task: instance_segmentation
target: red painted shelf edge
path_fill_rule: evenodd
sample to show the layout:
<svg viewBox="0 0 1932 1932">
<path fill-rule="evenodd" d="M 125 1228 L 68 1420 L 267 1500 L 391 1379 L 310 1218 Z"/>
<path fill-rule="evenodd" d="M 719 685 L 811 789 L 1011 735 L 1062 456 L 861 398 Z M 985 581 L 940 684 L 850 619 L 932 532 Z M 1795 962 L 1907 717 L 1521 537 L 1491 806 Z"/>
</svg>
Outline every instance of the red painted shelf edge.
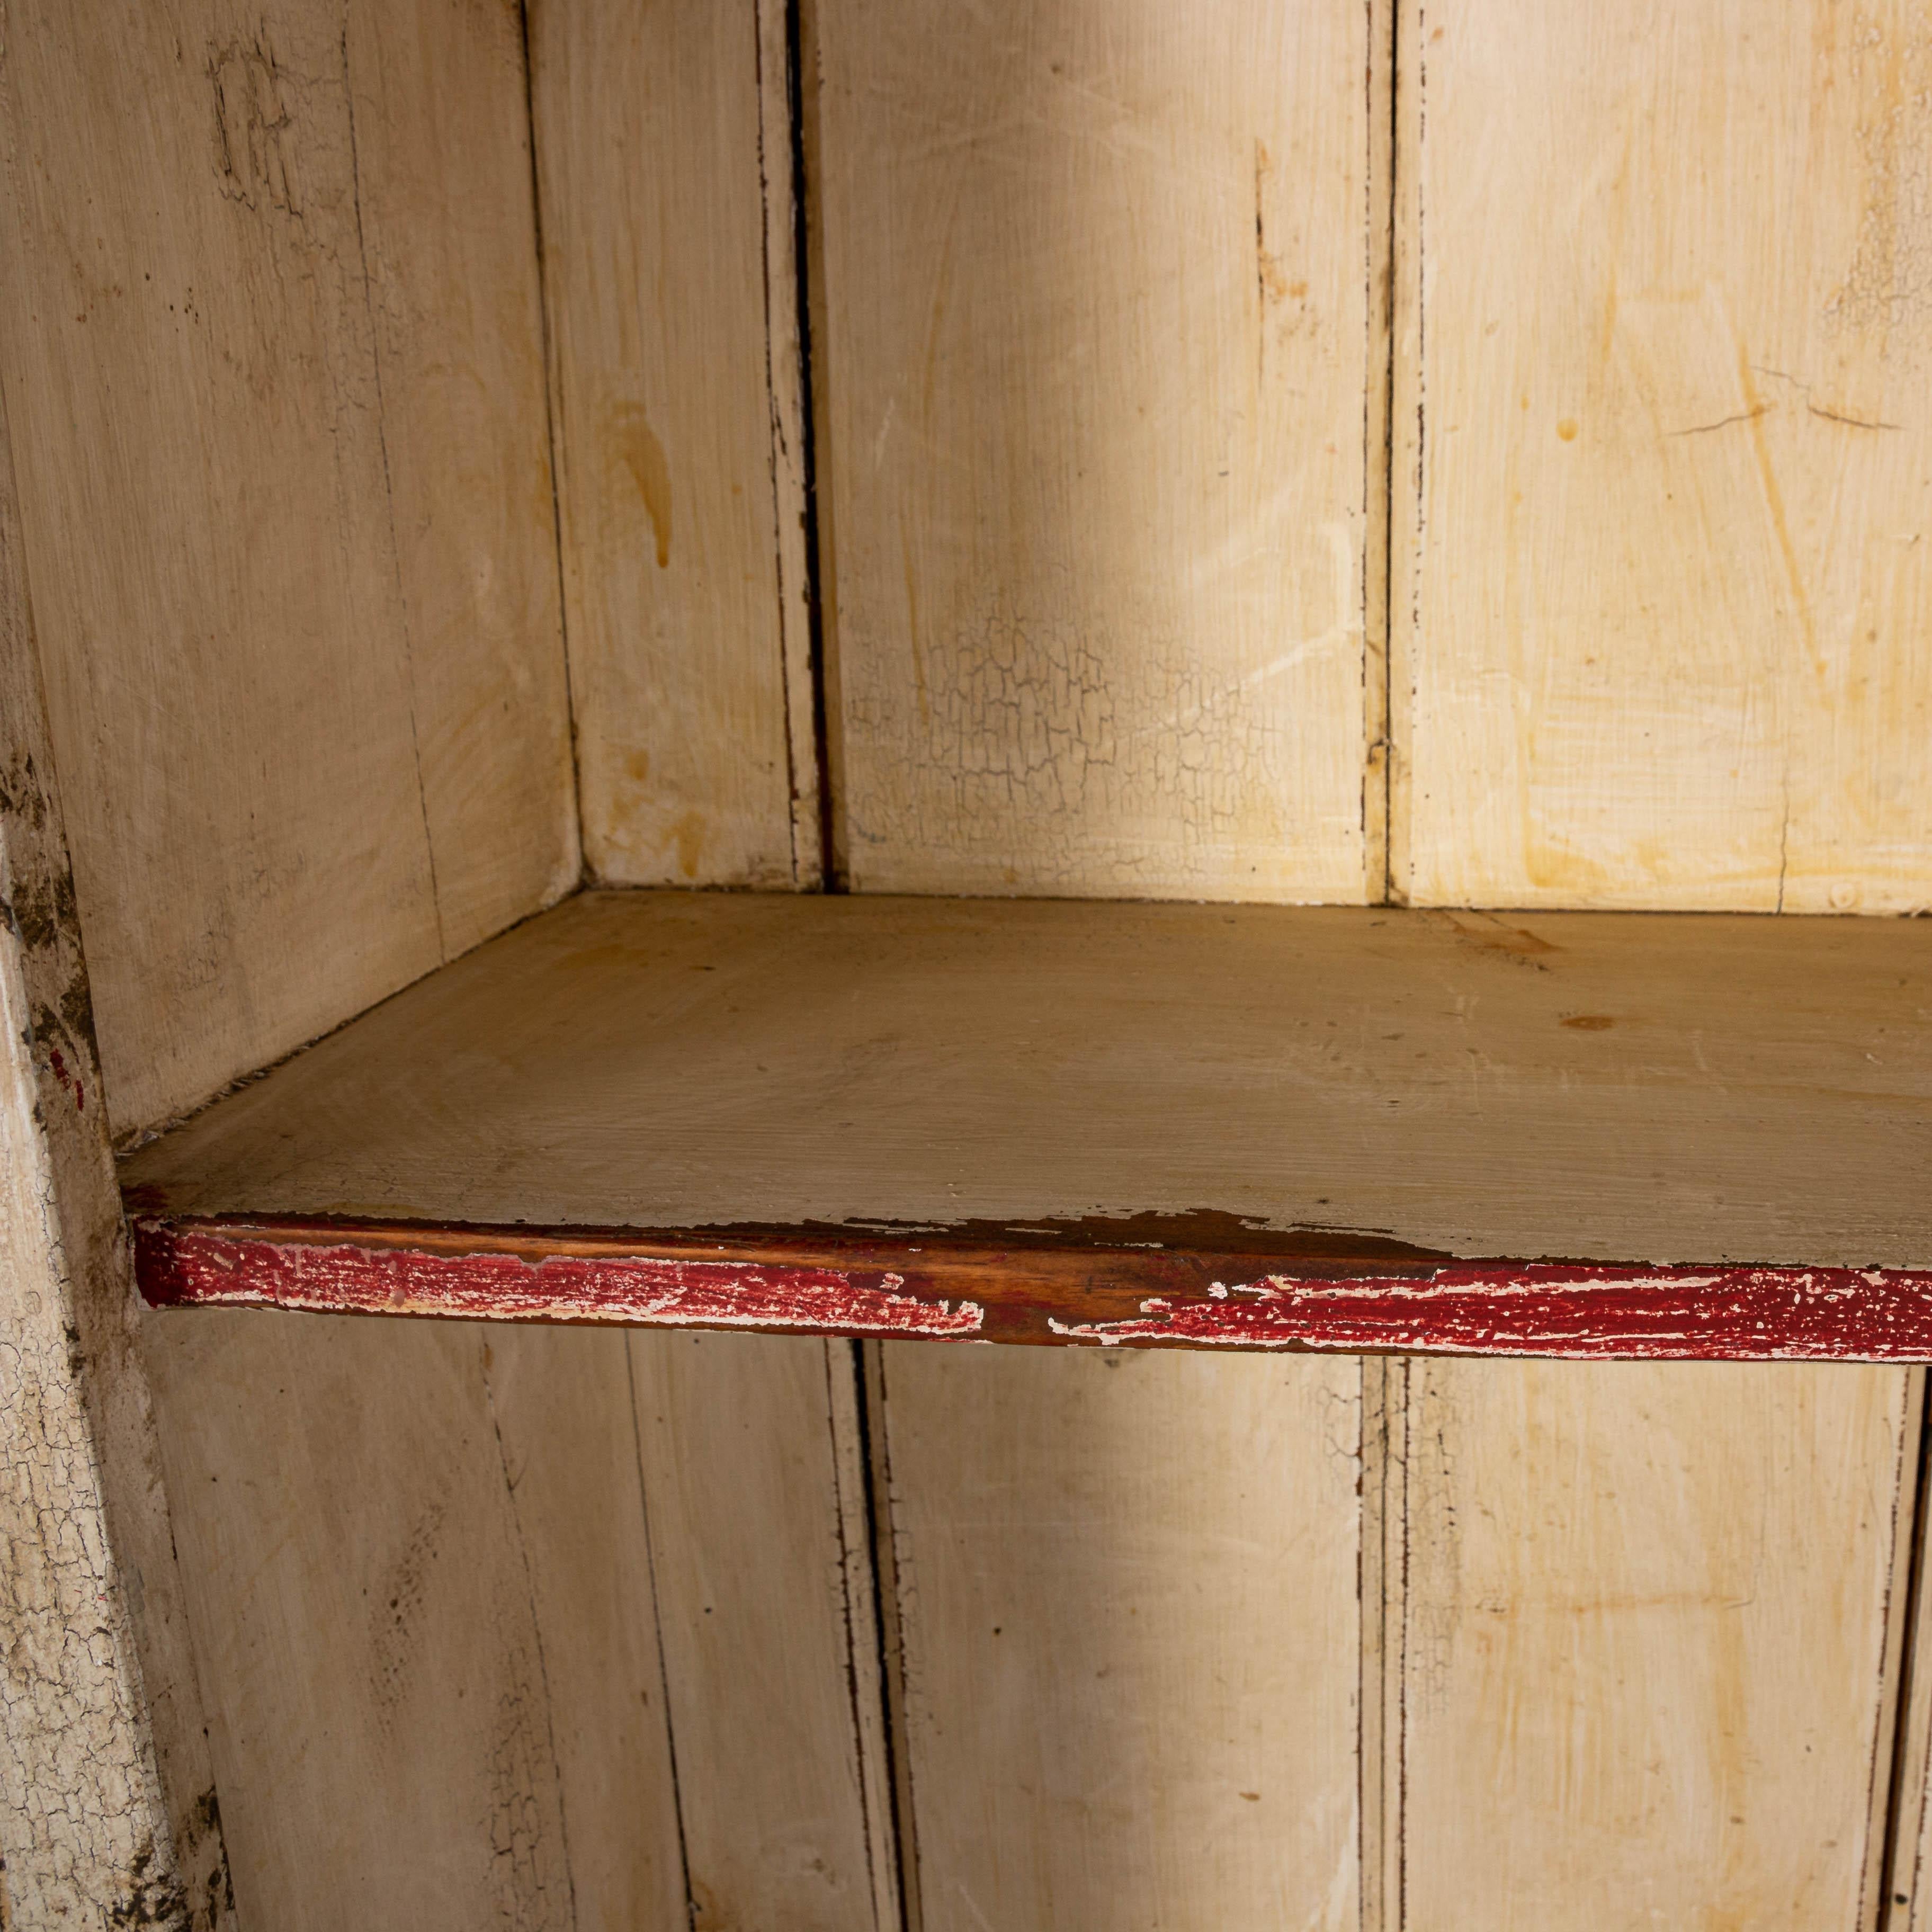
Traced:
<svg viewBox="0 0 1932 1932">
<path fill-rule="evenodd" d="M 846 1337 L 920 1337 L 958 1341 L 1598 1359 L 1932 1361 L 1932 1271 L 1781 1266 L 1684 1267 L 1422 1258 L 1392 1272 L 1351 1258 L 1330 1273 L 1311 1272 L 1310 1260 L 1143 1250 L 1002 1249 L 866 1235 L 719 1240 L 705 1234 L 560 1239 L 511 1232 L 142 1219 L 134 1222 L 137 1281 L 151 1306 L 244 1306 L 316 1312 L 758 1330 Z"/>
</svg>

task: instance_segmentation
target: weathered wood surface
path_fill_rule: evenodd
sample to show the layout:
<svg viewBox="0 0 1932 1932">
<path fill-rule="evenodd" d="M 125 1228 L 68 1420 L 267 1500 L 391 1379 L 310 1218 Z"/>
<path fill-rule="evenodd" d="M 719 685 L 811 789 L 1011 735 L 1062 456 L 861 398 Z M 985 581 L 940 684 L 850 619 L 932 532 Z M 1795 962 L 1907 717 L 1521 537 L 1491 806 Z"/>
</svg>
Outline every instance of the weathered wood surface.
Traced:
<svg viewBox="0 0 1932 1932">
<path fill-rule="evenodd" d="M 1340 1274 L 1404 1271 L 1407 1258 L 1568 1257 L 1610 1264 L 1915 1268 L 1932 1260 L 1922 1172 L 1932 1086 L 1932 934 L 1915 922 L 1542 915 L 1521 921 L 1385 910 L 636 894 L 584 895 L 452 966 L 140 1152 L 123 1169 L 143 1215 L 310 1217 L 566 1230 L 779 1228 L 919 1241 L 919 1229 L 1002 1246 L 1070 1222 L 1120 1246 L 1143 1238 L 1108 1216 L 1220 1214 L 1214 1239 L 1156 1232 L 1169 1245 L 1356 1256 Z"/>
<path fill-rule="evenodd" d="M 136 1300 L 109 1144 L 89 995 L 49 734 L 14 489 L 4 397 L 0 395 L 0 1850 L 6 1891 L 0 1919 L 22 1928 L 109 1923 L 208 1932 L 232 1926 L 222 1827 L 164 1491 L 149 1391 L 136 1337 Z"/>
<path fill-rule="evenodd" d="M 852 884 L 866 890 L 1358 901 L 1381 894 L 1382 856 L 1368 835 L 1365 748 L 1381 736 L 1379 660 L 1366 637 L 1370 498 L 1382 492 L 1380 418 L 1369 409 L 1377 214 L 1369 203 L 1371 125 L 1390 72 L 1368 8 L 1351 0 L 1039 8 L 838 0 L 817 5 L 808 84 L 817 232 L 814 370 L 838 839 Z"/>
<path fill-rule="evenodd" d="M 530 9 L 532 76 L 558 435 L 558 478 L 586 856 L 594 875 L 610 883 L 782 886 L 817 880 L 820 836 L 806 610 L 798 343 L 783 8 L 770 4 L 722 8 L 699 0 L 640 8 L 622 0 L 541 0 Z"/>
<path fill-rule="evenodd" d="M 294 1323 L 207 1310 L 150 1327 L 186 1565 L 244 1920 L 266 1927 L 512 1924 L 578 1932 L 593 1926 L 891 1925 L 891 1832 L 853 1436 L 850 1349 L 802 1341 L 725 1346 L 703 1338 L 480 1329 L 472 1324 Z"/>
<path fill-rule="evenodd" d="M 1923 754 L 1932 700 L 1932 419 L 1926 405 L 1932 366 L 1932 210 L 1924 187 L 1932 134 L 1932 26 L 1918 0 L 1846 8 L 1810 0 L 1767 8 L 1738 0 L 1618 7 L 1410 2 L 1404 8 L 1401 225 L 1393 692 L 1396 752 L 1395 884 L 1417 902 L 1899 911 L 1932 903 L 1932 778 Z"/>
<path fill-rule="evenodd" d="M 280 0 L 246 8 L 217 0 L 81 10 L 34 1 L 10 9 L 0 82 L 7 137 L 0 344 L 40 638 L 116 1128 L 125 1132 L 178 1112 L 554 897 L 578 876 L 520 44 L 516 11 L 439 0 Z"/>
<path fill-rule="evenodd" d="M 925 1932 L 1155 1924 L 1177 1929 L 1286 1925 L 1354 1932 L 1358 1922 L 1357 1648 L 1360 1371 L 1354 1362 L 1270 1362 L 1124 1354 L 1083 1358 L 893 1346 L 882 1350 L 893 1530 L 905 1636 L 909 1766 Z"/>
<path fill-rule="evenodd" d="M 216 1310 L 150 1330 L 166 1442 L 242 1915 L 248 1924 L 302 1930 L 358 1924 L 556 1928 L 679 1922 L 685 1892 L 662 1676 L 625 1356 L 612 1338 L 434 1324 L 291 1324 Z"/>
<path fill-rule="evenodd" d="M 1618 1932 L 1665 1923 L 1850 1931 L 1878 1924 L 1876 1855 L 1884 1837 L 1896 1664 L 1892 1631 L 1904 1609 L 1922 1378 L 1898 1370 L 1414 1363 L 1391 1450 L 1406 1478 L 1389 1641 L 1397 1695 L 1386 1706 L 1400 1802 L 1387 1926 Z"/>
</svg>

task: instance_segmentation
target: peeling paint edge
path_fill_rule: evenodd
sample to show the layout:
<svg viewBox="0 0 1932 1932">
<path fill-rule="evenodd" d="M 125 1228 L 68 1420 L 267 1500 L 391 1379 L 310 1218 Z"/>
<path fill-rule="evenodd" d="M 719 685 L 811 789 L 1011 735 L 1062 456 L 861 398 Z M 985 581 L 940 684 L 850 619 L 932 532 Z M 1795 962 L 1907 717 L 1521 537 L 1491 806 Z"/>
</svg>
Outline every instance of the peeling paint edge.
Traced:
<svg viewBox="0 0 1932 1932">
<path fill-rule="evenodd" d="M 149 1306 L 219 1305 L 270 1307 L 325 1312 L 772 1330 L 825 1335 L 968 1339 L 984 1325 L 984 1309 L 971 1301 L 928 1300 L 904 1292 L 904 1277 L 880 1271 L 872 1279 L 834 1268 L 638 1254 L 528 1257 L 496 1251 L 446 1252 L 343 1241 L 290 1242 L 220 1231 L 141 1222 L 135 1226 L 138 1280 Z"/>
<path fill-rule="evenodd" d="M 590 1251 L 548 1251 L 532 1239 L 467 1230 L 445 1244 L 424 1235 L 141 1220 L 134 1224 L 138 1280 L 150 1306 L 242 1306 L 332 1312 L 763 1330 L 848 1337 L 896 1336 L 1087 1346 L 1603 1359 L 1932 1361 L 1932 1271 L 1725 1264 L 1708 1268 L 1508 1261 L 1436 1263 L 1397 1273 L 1298 1276 L 1258 1260 L 1252 1279 L 1187 1279 L 1185 1256 L 960 1254 L 945 1264 L 932 1244 L 866 1256 L 654 1252 L 600 1240 Z"/>
<path fill-rule="evenodd" d="M 1216 1282 L 1198 1303 L 1150 1298 L 1136 1319 L 1048 1324 L 1068 1342 L 1477 1356 L 1535 1356 L 1569 1360 L 1820 1360 L 1893 1362 L 1932 1360 L 1932 1273 L 1876 1269 L 1721 1267 L 1699 1270 L 1524 1264 L 1436 1268 L 1428 1276 L 1318 1280 L 1273 1276 L 1232 1286 Z"/>
</svg>

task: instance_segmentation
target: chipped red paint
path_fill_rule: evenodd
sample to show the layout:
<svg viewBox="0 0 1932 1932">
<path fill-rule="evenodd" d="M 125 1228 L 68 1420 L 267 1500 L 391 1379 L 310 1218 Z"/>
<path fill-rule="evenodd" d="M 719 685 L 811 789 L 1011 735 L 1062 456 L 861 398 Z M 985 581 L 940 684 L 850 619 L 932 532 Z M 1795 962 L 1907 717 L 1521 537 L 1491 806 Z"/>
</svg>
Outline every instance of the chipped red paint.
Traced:
<svg viewBox="0 0 1932 1932">
<path fill-rule="evenodd" d="M 1204 1300 L 1181 1304 L 1150 1298 L 1136 1319 L 1052 1324 L 1068 1341 L 1136 1344 L 1603 1359 L 1920 1360 L 1932 1358 L 1932 1274 L 1895 1270 L 1722 1267 L 1702 1270 L 1529 1264 L 1437 1268 L 1426 1279 L 1294 1280 L 1276 1277 L 1232 1288 L 1217 1285 Z"/>
<path fill-rule="evenodd" d="M 898 1292 L 898 1278 L 886 1274 L 874 1285 L 832 1268 L 764 1265 L 752 1262 L 634 1256 L 443 1252 L 346 1242 L 291 1242 L 223 1229 L 141 1225 L 136 1231 L 139 1274 L 145 1298 L 154 1306 L 198 1304 L 265 1306 L 320 1312 L 422 1315 L 517 1320 L 613 1322 L 670 1326 L 750 1328 L 861 1336 L 970 1337 L 982 1327 L 983 1310 L 971 1303 L 930 1303 Z"/>
<path fill-rule="evenodd" d="M 85 1085 L 77 1073 L 70 1076 L 62 1054 L 57 1047 L 50 1050 L 50 1066 L 56 1082 L 65 1090 L 71 1090 L 77 1112 L 84 1111 L 86 1102 Z"/>
<path fill-rule="evenodd" d="M 1279 1237 L 1273 1253 L 1149 1246 L 1105 1247 L 1036 1228 L 932 1233 L 843 1229 L 544 1230 L 368 1223 L 142 1219 L 135 1222 L 137 1280 L 151 1304 L 242 1304 L 333 1312 L 649 1324 L 1067 1345 L 1640 1359 L 1932 1360 L 1932 1273 L 1892 1270 L 1461 1262 L 1352 1237 Z"/>
</svg>

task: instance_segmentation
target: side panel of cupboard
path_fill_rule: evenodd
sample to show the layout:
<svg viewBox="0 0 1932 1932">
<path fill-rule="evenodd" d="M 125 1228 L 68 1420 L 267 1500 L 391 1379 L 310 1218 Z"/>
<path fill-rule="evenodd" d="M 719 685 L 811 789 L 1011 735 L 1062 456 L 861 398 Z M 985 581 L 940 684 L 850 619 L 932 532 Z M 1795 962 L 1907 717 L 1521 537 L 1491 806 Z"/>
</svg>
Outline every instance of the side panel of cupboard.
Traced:
<svg viewBox="0 0 1932 1932">
<path fill-rule="evenodd" d="M 10 8 L 5 41 L 6 259 L 0 314 L 21 516 L 99 1024 L 118 1127 L 164 1120 L 560 895 L 578 872 L 552 518 L 541 323 L 514 22 L 439 0 L 392 7 L 338 0 L 169 0 L 168 4 Z"/>
</svg>

